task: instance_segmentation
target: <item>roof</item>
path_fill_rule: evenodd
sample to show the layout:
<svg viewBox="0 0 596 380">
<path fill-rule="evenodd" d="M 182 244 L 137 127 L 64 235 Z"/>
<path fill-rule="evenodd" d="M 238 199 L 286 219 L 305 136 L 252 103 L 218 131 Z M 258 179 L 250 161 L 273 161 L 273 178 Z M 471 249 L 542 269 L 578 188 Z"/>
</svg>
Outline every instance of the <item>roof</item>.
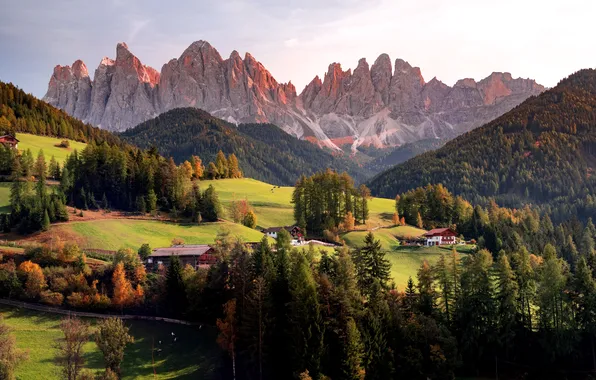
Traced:
<svg viewBox="0 0 596 380">
<path fill-rule="evenodd" d="M 158 257 L 181 256 L 200 256 L 208 252 L 212 249 L 209 245 L 179 245 L 166 248 L 160 248 L 154 249 L 150 257 Z"/>
<path fill-rule="evenodd" d="M 424 236 L 433 236 L 442 235 L 446 233 L 447 232 L 451 234 L 456 235 L 456 232 L 453 231 L 449 228 L 435 228 L 437 229 L 433 229 L 424 234 Z"/>
<path fill-rule="evenodd" d="M 17 142 L 19 142 L 19 140 L 15 138 L 17 137 L 15 137 L 10 135 L 2 135 L 4 136 L 0 136 L 0 140 L 13 140 Z"/>
<path fill-rule="evenodd" d="M 282 231 L 280 230 L 285 229 L 289 231 L 295 228 L 297 228 L 297 226 L 285 226 L 281 227 L 270 227 L 263 230 L 264 233 L 277 232 Z"/>
</svg>

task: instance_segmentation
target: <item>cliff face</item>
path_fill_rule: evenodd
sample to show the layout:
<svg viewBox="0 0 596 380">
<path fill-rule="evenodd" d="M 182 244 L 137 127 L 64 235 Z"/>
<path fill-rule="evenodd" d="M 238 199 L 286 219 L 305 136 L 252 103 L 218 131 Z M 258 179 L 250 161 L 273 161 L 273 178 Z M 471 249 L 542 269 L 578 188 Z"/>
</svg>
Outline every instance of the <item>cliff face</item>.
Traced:
<svg viewBox="0 0 596 380">
<path fill-rule="evenodd" d="M 464 78 L 451 88 L 435 78 L 426 84 L 420 69 L 398 58 L 393 66 L 388 55 L 382 54 L 371 66 L 362 58 L 354 71 L 344 71 L 338 63 L 331 64 L 322 80 L 316 76 L 299 95 L 291 83 L 278 83 L 265 67 L 247 52 L 243 59 L 235 50 L 226 60 L 206 41 L 197 41 L 190 45 L 181 56 L 166 63 L 159 72 L 145 65 L 122 43 L 117 45 L 116 59 L 103 58 L 91 82 L 84 62 L 78 60 L 71 66 L 55 66 L 44 100 L 87 122 L 115 131 L 125 130 L 159 114 L 178 107 L 197 107 L 234 123 L 265 122 L 274 123 L 289 133 L 335 149 L 342 144 L 352 144 L 353 149 L 362 144 L 373 144 L 379 147 L 396 145 L 433 137 L 450 138 L 483 124 L 510 110 L 529 96 L 538 94 L 545 89 L 530 79 L 513 79 L 509 73 L 494 73 L 479 82 Z"/>
</svg>

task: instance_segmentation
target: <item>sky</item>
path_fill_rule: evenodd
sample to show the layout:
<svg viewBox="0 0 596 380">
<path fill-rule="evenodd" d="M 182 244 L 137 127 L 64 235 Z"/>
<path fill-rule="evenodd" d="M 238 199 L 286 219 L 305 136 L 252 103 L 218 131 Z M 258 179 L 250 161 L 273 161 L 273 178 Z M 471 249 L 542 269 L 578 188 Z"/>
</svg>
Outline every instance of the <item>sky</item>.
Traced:
<svg viewBox="0 0 596 380">
<path fill-rule="evenodd" d="M 159 70 L 170 59 L 178 57 L 195 40 L 209 41 L 226 59 L 232 51 L 249 52 L 266 67 L 279 82 L 293 81 L 299 93 L 317 75 L 323 77 L 330 63 L 339 61 L 344 69 L 355 68 L 360 58 L 366 58 L 370 66 L 381 53 L 388 53 L 392 61 L 399 57 L 420 68 L 426 81 L 435 77 L 451 86 L 460 78 L 482 79 L 495 71 L 508 71 L 515 77 L 531 78 L 548 87 L 554 86 L 559 80 L 580 69 L 596 66 L 596 50 L 594 46 L 596 1 L 590 0 L 310 0 L 109 0 L 100 1 L 75 0 L 3 0 L 0 10 L 0 80 L 10 82 L 39 97 L 44 96 L 54 65 L 70 65 L 78 58 L 85 62 L 91 75 L 104 56 L 115 58 L 116 43 L 124 41 L 142 62 Z"/>
</svg>

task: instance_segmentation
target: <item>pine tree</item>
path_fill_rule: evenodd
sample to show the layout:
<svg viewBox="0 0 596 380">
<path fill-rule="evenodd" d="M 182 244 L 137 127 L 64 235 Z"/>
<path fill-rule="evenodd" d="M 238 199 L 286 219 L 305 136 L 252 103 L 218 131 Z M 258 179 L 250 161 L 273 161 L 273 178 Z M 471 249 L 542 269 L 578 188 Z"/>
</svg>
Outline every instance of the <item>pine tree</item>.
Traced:
<svg viewBox="0 0 596 380">
<path fill-rule="evenodd" d="M 533 313 L 532 309 L 536 295 L 536 285 L 535 274 L 530 262 L 530 257 L 529 253 L 525 247 L 522 247 L 520 251 L 513 256 L 515 265 L 515 276 L 518 284 L 519 300 L 523 326 L 528 330 L 532 330 L 533 326 L 533 322 L 532 319 Z"/>
<path fill-rule="evenodd" d="M 423 229 L 424 227 L 423 221 L 421 215 L 419 211 L 417 214 L 416 225 L 419 229 Z"/>
<path fill-rule="evenodd" d="M 306 368 L 313 377 L 318 378 L 320 371 L 320 358 L 322 353 L 323 343 L 323 329 L 318 298 L 317 288 L 310 268 L 304 256 L 305 255 L 298 255 L 291 272 L 290 285 L 290 289 L 292 300 L 290 309 L 292 337 L 293 342 L 292 349 L 294 359 L 292 364 L 296 372 Z"/>
<path fill-rule="evenodd" d="M 386 288 L 390 275 L 390 271 L 391 265 L 385 257 L 385 252 L 382 250 L 380 240 L 375 240 L 371 231 L 366 236 L 364 241 L 365 245 L 361 248 L 356 250 L 354 262 L 358 271 L 359 285 L 362 294 L 370 296 L 371 286 L 376 280 L 382 287 Z"/>
<path fill-rule="evenodd" d="M 437 282 L 441 295 L 441 299 L 440 299 L 446 322 L 449 324 L 452 319 L 454 299 L 454 290 L 453 277 L 450 270 L 446 255 L 442 252 L 439 259 L 434 268 L 434 278 Z"/>
<path fill-rule="evenodd" d="M 223 305 L 225 319 L 220 319 L 218 318 L 216 322 L 219 332 L 217 340 L 220 346 L 229 353 L 232 361 L 232 367 L 233 379 L 236 380 L 236 342 L 237 338 L 236 305 L 236 299 L 231 299 Z"/>
<path fill-rule="evenodd" d="M 186 289 L 182 277 L 182 270 L 180 261 L 177 256 L 171 256 L 166 275 L 166 298 L 169 308 L 173 313 L 175 315 L 181 315 L 186 311 L 187 307 Z"/>
<path fill-rule="evenodd" d="M 353 318 L 349 317 L 346 323 L 345 336 L 343 348 L 345 354 L 345 358 L 343 361 L 341 370 L 345 379 L 348 380 L 364 380 L 366 372 L 362 365 L 364 354 L 364 346 L 362 342 L 360 333 L 356 324 Z"/>
<path fill-rule="evenodd" d="M 44 209 L 44 214 L 42 224 L 42 231 L 48 231 L 50 227 L 50 220 L 47 209 L 45 211 Z"/>
<path fill-rule="evenodd" d="M 497 279 L 496 290 L 497 314 L 498 318 L 498 340 L 501 347 L 505 348 L 506 354 L 513 346 L 516 331 L 520 323 L 520 316 L 518 308 L 518 284 L 516 281 L 515 274 L 510 265 L 509 260 L 505 253 L 501 251 L 496 267 L 496 275 Z"/>
<path fill-rule="evenodd" d="M 418 308 L 421 313 L 427 316 L 432 316 L 435 307 L 436 299 L 436 292 L 434 286 L 434 278 L 432 269 L 426 260 L 421 265 L 417 272 L 418 283 L 418 291 L 419 295 L 418 304 Z"/>
</svg>

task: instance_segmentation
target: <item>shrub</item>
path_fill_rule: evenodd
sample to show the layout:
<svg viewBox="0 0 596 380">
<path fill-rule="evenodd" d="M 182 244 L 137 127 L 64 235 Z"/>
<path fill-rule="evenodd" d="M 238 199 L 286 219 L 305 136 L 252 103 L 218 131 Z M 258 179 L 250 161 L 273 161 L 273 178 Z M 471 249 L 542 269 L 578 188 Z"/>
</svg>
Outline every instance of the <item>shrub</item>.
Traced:
<svg viewBox="0 0 596 380">
<path fill-rule="evenodd" d="M 70 146 L 70 141 L 68 140 L 62 140 L 59 144 L 55 145 L 58 147 L 65 148 L 69 148 Z"/>
<path fill-rule="evenodd" d="M 90 298 L 84 294 L 79 292 L 75 292 L 73 293 L 67 297 L 67 303 L 71 306 L 77 308 L 85 308 L 89 307 L 90 303 Z"/>
<path fill-rule="evenodd" d="M 58 292 L 63 293 L 68 289 L 69 285 L 67 279 L 63 277 L 56 277 L 50 280 L 50 289 L 55 292 Z"/>
<path fill-rule="evenodd" d="M 42 303 L 53 306 L 58 306 L 62 304 L 63 303 L 64 297 L 61 293 L 55 292 L 49 291 L 51 290 L 47 290 L 42 292 L 41 291 L 40 298 Z"/>
</svg>

